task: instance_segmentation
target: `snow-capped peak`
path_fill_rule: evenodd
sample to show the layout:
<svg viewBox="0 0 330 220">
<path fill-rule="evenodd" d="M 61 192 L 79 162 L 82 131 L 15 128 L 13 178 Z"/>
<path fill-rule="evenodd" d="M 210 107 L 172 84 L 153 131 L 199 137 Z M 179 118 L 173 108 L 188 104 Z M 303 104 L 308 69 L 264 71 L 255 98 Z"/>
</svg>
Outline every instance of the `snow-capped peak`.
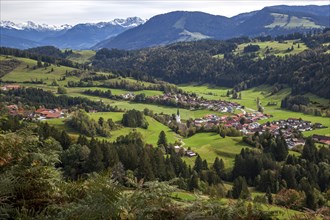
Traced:
<svg viewBox="0 0 330 220">
<path fill-rule="evenodd" d="M 55 31 L 66 30 L 72 28 L 73 26 L 66 24 L 58 26 L 57 25 L 39 24 L 29 21 L 21 23 L 16 23 L 9 21 L 0 21 L 0 27 L 10 29 L 23 30 L 27 30 L 48 31 Z M 125 19 L 119 18 L 118 18 L 108 22 L 90 23 L 83 24 L 79 24 L 76 26 L 82 25 L 95 26 L 98 28 L 102 28 L 108 25 L 121 26 L 125 28 L 132 28 L 140 25 L 146 22 L 146 20 L 144 20 L 138 17 L 129 17 Z"/>
<path fill-rule="evenodd" d="M 102 28 L 108 25 L 121 26 L 125 28 L 132 28 L 140 25 L 146 22 L 146 21 L 138 17 L 129 17 L 125 19 L 119 18 L 117 18 L 113 20 L 108 22 L 90 23 L 86 23 L 86 25 L 93 26 L 95 26 L 99 28 Z"/>
<path fill-rule="evenodd" d="M 125 19 L 115 19 L 112 21 L 109 22 L 115 25 L 121 25 L 119 26 L 130 28 L 135 27 L 144 23 L 145 23 L 145 20 L 142 19 L 138 17 L 129 17 Z"/>
<path fill-rule="evenodd" d="M 42 31 L 47 31 L 52 30 L 56 31 L 61 30 L 68 29 L 72 27 L 71 25 L 66 25 L 68 24 L 58 26 L 54 25 L 42 24 L 37 24 L 31 21 L 29 21 L 21 23 L 16 23 L 9 21 L 0 21 L 0 27 L 10 29 L 14 29 L 21 30 L 28 29 Z"/>
</svg>

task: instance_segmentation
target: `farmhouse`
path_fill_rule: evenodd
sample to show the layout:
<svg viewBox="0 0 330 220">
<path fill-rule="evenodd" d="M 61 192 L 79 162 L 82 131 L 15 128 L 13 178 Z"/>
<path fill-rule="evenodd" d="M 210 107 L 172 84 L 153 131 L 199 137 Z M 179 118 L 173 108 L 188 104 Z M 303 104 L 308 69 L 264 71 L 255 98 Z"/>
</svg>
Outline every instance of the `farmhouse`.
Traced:
<svg viewBox="0 0 330 220">
<path fill-rule="evenodd" d="M 39 120 L 52 119 L 58 118 L 62 118 L 64 117 L 64 113 L 59 109 L 58 108 L 54 109 L 53 109 L 40 108 L 35 111 L 34 116 L 35 117 Z"/>
<path fill-rule="evenodd" d="M 2 88 L 1 86 L 1 90 L 5 91 L 18 89 L 22 87 L 19 85 L 9 84 L 11 85 L 4 85 Z"/>
<path fill-rule="evenodd" d="M 325 136 L 319 135 L 314 134 L 312 137 L 314 141 L 315 140 L 317 142 L 328 145 L 330 146 L 330 138 L 329 136 Z"/>
</svg>

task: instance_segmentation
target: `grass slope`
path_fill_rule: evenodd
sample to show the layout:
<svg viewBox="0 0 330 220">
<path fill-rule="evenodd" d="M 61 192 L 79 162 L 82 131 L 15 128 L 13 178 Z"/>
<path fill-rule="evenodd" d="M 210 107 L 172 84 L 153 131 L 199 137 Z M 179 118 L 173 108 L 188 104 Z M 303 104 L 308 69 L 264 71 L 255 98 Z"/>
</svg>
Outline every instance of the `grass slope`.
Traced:
<svg viewBox="0 0 330 220">
<path fill-rule="evenodd" d="M 47 84 L 51 84 L 54 80 L 58 80 L 62 77 L 64 76 L 66 71 L 71 71 L 74 69 L 69 67 L 52 65 L 46 68 L 42 67 L 41 68 L 33 69 L 33 67 L 37 65 L 37 61 L 30 59 L 26 58 L 22 58 L 16 57 L 15 59 L 21 61 L 21 64 L 16 68 L 12 71 L 1 78 L 4 81 L 11 81 L 22 82 L 29 81 L 42 80 Z M 78 80 L 77 77 L 68 77 L 67 81 L 68 80 Z M 8 59 L 12 59 L 11 57 L 5 58 L 7 57 L 1 59 L 3 60 Z M 26 67 L 29 66 L 29 68 Z M 53 69 L 53 71 L 50 70 Z"/>
<path fill-rule="evenodd" d="M 83 64 L 87 62 L 91 62 L 91 58 L 96 55 L 96 51 L 90 50 L 74 50 L 72 54 L 66 58 L 72 61 Z"/>
<path fill-rule="evenodd" d="M 285 14 L 275 13 L 271 13 L 271 14 L 274 18 L 274 22 L 264 27 L 268 28 L 272 28 L 281 27 L 286 29 L 290 29 L 300 27 L 309 28 L 307 29 L 318 28 L 322 28 L 322 26 L 316 24 L 312 21 L 309 19 L 305 17 L 299 18 L 295 16 L 289 16 Z"/>
<path fill-rule="evenodd" d="M 257 42 L 242 44 L 239 45 L 235 52 L 237 54 L 243 55 L 244 53 L 243 54 L 244 47 L 245 47 L 250 44 L 255 45 L 257 45 L 261 48 L 256 53 L 260 58 L 264 58 L 267 54 L 267 48 L 269 52 L 268 55 L 282 56 L 289 55 L 297 54 L 309 48 L 303 43 L 298 40 L 288 40 L 281 42 L 275 41 Z M 292 51 L 288 51 L 287 49 L 292 47 L 292 45 L 294 49 Z M 298 45 L 299 43 L 299 47 L 298 49 Z"/>
<path fill-rule="evenodd" d="M 169 128 L 150 117 L 147 116 L 146 118 L 149 124 L 148 129 L 136 128 L 121 127 L 117 130 L 111 131 L 111 137 L 108 138 L 100 137 L 97 138 L 113 142 L 121 135 L 126 135 L 130 132 L 135 130 L 141 133 L 145 139 L 146 143 L 151 144 L 157 146 L 158 137 L 161 131 L 165 132 L 169 143 L 173 143 L 177 140 L 181 138 L 181 137 L 169 129 Z M 123 112 L 100 112 L 98 113 L 89 113 L 90 117 L 97 121 L 101 116 L 106 120 L 111 118 L 114 122 L 119 123 L 122 121 Z M 58 128 L 63 129 L 69 132 L 73 136 L 78 136 L 79 134 L 65 125 L 65 119 L 54 119 L 50 120 L 47 120 L 48 123 L 57 127 Z"/>
<path fill-rule="evenodd" d="M 222 158 L 225 164 L 225 168 L 231 168 L 233 167 L 235 155 L 240 153 L 241 149 L 249 146 L 241 141 L 243 137 L 228 137 L 222 138 L 219 134 L 213 133 L 198 133 L 191 137 L 187 138 L 183 140 L 185 144 L 184 147 L 190 147 L 194 151 L 198 153 L 203 159 L 207 159 L 208 163 L 213 163 L 216 157 Z M 193 166 L 195 158 L 184 158 L 188 165 L 189 164 Z"/>
</svg>

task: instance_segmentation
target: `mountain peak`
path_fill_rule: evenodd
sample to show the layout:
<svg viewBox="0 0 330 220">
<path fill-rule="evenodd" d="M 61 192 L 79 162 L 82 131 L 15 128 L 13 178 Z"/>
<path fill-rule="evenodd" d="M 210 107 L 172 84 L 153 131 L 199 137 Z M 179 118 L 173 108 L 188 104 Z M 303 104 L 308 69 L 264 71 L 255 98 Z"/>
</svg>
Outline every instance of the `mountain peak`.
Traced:
<svg viewBox="0 0 330 220">
<path fill-rule="evenodd" d="M 147 21 L 137 17 L 129 17 L 125 19 L 121 18 L 117 18 L 113 20 L 107 22 L 89 23 L 81 24 L 77 24 L 80 25 L 95 26 L 99 28 L 102 28 L 108 25 L 119 26 L 123 27 L 124 28 L 132 28 L 140 25 L 145 23 Z"/>
<path fill-rule="evenodd" d="M 41 31 L 50 31 L 54 30 L 55 31 L 67 29 L 71 28 L 73 26 L 66 24 L 58 26 L 57 25 L 39 24 L 32 22 L 34 21 L 29 21 L 20 23 L 16 23 L 9 21 L 0 21 L 0 27 L 10 29 L 23 30 L 27 29 Z"/>
</svg>

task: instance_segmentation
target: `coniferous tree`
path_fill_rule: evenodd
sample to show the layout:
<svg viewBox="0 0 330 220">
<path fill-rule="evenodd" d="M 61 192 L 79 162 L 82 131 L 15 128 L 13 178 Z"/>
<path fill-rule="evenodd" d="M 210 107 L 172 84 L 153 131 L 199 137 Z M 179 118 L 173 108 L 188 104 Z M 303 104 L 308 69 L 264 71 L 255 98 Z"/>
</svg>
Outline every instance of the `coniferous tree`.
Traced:
<svg viewBox="0 0 330 220">
<path fill-rule="evenodd" d="M 200 156 L 198 155 L 196 158 L 195 163 L 193 169 L 195 171 L 199 174 L 202 172 L 203 168 L 203 162 Z"/>
<path fill-rule="evenodd" d="M 60 143 L 63 148 L 63 150 L 64 150 L 68 149 L 71 144 L 71 139 L 69 135 L 66 133 L 68 132 L 62 131 L 60 139 Z"/>
<path fill-rule="evenodd" d="M 199 188 L 199 184 L 198 175 L 196 172 L 193 172 L 193 173 L 189 180 L 188 187 L 190 191 L 195 190 L 193 189 L 197 189 Z"/>
<path fill-rule="evenodd" d="M 311 162 L 317 162 L 318 155 L 317 154 L 317 149 L 314 142 L 310 136 L 309 138 L 307 138 L 304 146 L 302 154 L 302 158 L 303 158 Z"/>
<path fill-rule="evenodd" d="M 220 177 L 224 169 L 224 163 L 222 159 L 221 160 L 217 157 L 216 156 L 214 163 L 213 162 L 213 167 L 218 176 Z"/>
<path fill-rule="evenodd" d="M 141 155 L 139 164 L 137 173 L 137 177 L 140 179 L 142 179 L 142 178 L 147 181 L 154 180 L 155 176 L 153 172 L 152 167 L 150 160 L 149 154 L 148 154 L 147 150 L 143 150 L 142 155 Z"/>
<path fill-rule="evenodd" d="M 164 131 L 161 131 L 159 135 L 158 141 L 157 144 L 160 148 L 160 146 L 165 147 L 166 147 L 168 146 L 167 139 L 166 135 Z"/>
<path fill-rule="evenodd" d="M 281 172 L 282 179 L 284 179 L 286 181 L 287 187 L 292 189 L 296 189 L 297 185 L 297 182 L 295 174 L 295 167 L 291 165 L 284 165 Z"/>
<path fill-rule="evenodd" d="M 90 152 L 88 160 L 86 164 L 87 165 L 87 169 L 91 172 L 99 172 L 103 170 L 104 169 L 103 158 L 104 158 L 102 150 L 98 142 L 93 138 L 92 138 L 89 144 L 90 150 Z"/>
<path fill-rule="evenodd" d="M 235 179 L 233 183 L 232 194 L 233 198 L 237 199 L 239 198 L 243 199 L 247 199 L 250 195 L 246 181 L 244 177 L 239 176 L 239 177 Z"/>
</svg>

